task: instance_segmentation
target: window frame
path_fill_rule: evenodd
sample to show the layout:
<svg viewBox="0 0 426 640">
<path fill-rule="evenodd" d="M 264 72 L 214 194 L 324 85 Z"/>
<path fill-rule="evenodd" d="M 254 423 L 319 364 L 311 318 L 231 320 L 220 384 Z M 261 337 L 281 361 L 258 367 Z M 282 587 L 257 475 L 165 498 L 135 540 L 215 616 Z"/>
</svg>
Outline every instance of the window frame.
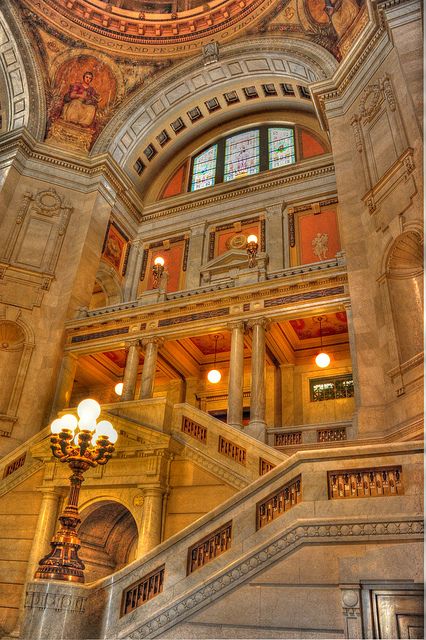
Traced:
<svg viewBox="0 0 426 640">
<path fill-rule="evenodd" d="M 258 173 L 251 175 L 258 175 L 266 171 L 273 171 L 296 164 L 300 159 L 298 127 L 294 124 L 280 123 L 276 122 L 246 127 L 229 133 L 214 140 L 191 156 L 191 161 L 187 187 L 187 192 L 192 193 L 199 192 L 206 188 L 211 188 L 215 186 L 219 184 L 230 184 L 239 178 L 237 177 L 226 182 L 224 181 L 225 165 L 225 154 L 226 140 L 234 136 L 256 130 L 259 130 L 259 169 Z M 271 169 L 269 167 L 269 155 L 268 130 L 277 128 L 290 129 L 293 131 L 294 162 Z M 198 156 L 206 151 L 215 144 L 217 145 L 216 167 L 214 183 L 211 187 L 204 187 L 196 190 L 192 190 L 192 186 L 194 167 L 194 162 Z"/>
<path fill-rule="evenodd" d="M 309 401 L 312 402 L 334 401 L 337 400 L 353 398 L 354 396 L 354 389 L 353 372 L 343 374 L 339 374 L 332 376 L 323 377 L 317 378 L 309 378 Z M 329 383 L 333 383 L 334 397 L 330 397 L 314 398 L 314 384 L 326 384 Z M 352 394 L 338 397 L 336 395 L 337 387 L 336 383 L 347 381 L 352 382 Z"/>
</svg>

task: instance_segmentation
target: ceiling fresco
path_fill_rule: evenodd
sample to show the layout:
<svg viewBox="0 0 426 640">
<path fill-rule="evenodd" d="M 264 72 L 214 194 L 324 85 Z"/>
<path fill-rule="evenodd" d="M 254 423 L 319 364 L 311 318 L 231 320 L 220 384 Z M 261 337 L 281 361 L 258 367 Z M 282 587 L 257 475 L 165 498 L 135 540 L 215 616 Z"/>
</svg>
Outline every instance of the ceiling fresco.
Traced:
<svg viewBox="0 0 426 640">
<path fill-rule="evenodd" d="M 204 60 L 209 62 L 220 59 L 220 45 L 233 40 L 243 41 L 243 35 L 296 37 L 314 42 L 327 49 L 340 61 L 369 19 L 364 0 L 209 0 L 154 0 L 150 2 L 135 0 L 19 0 L 18 5 L 40 63 L 40 71 L 44 79 L 48 113 L 45 137 L 53 144 L 89 152 L 100 132 L 122 103 L 159 73 L 186 57 L 200 55 L 203 46 Z"/>
<path fill-rule="evenodd" d="M 343 311 L 335 313 L 325 314 L 321 316 L 322 320 L 321 325 L 321 332 L 323 337 L 343 334 L 348 332 L 347 320 L 346 313 Z M 292 320 L 289 323 L 296 334 L 299 340 L 304 340 L 320 337 L 320 324 L 318 320 L 319 315 L 314 317 Z"/>
</svg>

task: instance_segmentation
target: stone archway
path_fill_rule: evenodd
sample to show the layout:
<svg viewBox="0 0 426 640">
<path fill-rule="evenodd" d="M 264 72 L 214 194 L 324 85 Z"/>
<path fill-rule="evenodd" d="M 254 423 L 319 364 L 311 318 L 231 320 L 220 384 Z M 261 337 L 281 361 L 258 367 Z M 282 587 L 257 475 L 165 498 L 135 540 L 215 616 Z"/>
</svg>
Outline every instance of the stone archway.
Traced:
<svg viewBox="0 0 426 640">
<path fill-rule="evenodd" d="M 423 350 L 423 237 L 417 230 L 410 230 L 397 237 L 388 254 L 386 269 L 386 276 L 400 363 L 407 362 Z"/>
<path fill-rule="evenodd" d="M 79 534 L 82 544 L 80 555 L 86 566 L 85 574 L 87 583 L 104 577 L 118 570 L 136 558 L 136 554 L 138 539 L 138 532 L 136 523 L 130 511 L 123 505 L 114 501 L 104 500 L 93 504 L 82 511 L 82 522 L 79 529 Z"/>
</svg>

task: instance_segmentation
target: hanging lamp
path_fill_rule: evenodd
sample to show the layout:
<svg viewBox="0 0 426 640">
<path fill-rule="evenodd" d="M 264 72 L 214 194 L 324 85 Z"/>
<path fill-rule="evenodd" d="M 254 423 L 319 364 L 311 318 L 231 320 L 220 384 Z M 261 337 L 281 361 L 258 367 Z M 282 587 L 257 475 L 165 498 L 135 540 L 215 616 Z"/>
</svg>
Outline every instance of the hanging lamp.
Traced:
<svg viewBox="0 0 426 640">
<path fill-rule="evenodd" d="M 315 359 L 316 365 L 321 368 L 325 368 L 329 366 L 331 360 L 329 355 L 323 350 L 322 335 L 322 322 L 324 319 L 323 315 L 316 318 L 319 323 L 320 327 L 320 353 L 318 353 Z"/>
<path fill-rule="evenodd" d="M 220 381 L 222 376 L 220 372 L 216 367 L 217 344 L 217 343 L 220 336 L 215 334 L 214 338 L 215 342 L 214 359 L 214 363 L 213 368 L 208 372 L 207 377 L 210 383 L 215 384 L 216 384 Z"/>
</svg>

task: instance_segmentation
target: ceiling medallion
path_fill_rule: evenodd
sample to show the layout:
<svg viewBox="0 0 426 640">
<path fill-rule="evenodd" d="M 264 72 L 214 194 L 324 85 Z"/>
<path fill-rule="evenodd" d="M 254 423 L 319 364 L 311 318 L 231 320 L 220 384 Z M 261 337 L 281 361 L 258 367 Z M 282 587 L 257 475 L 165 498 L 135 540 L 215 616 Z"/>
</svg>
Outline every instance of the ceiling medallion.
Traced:
<svg viewBox="0 0 426 640">
<path fill-rule="evenodd" d="M 281 0 L 225 0 L 220 3 L 214 0 L 197 4 L 200 0 L 159 0 L 149 3 L 129 0 L 119 3 L 125 6 L 115 6 L 114 1 L 106 2 L 98 0 L 25 0 L 27 5 L 62 31 L 73 37 L 107 50 L 146 56 L 169 56 L 175 54 L 185 55 L 193 53 L 206 43 L 214 41 L 223 42 L 254 26 L 255 21 L 264 17 L 265 13 L 274 7 Z M 144 10 L 134 10 L 135 5 Z"/>
</svg>

